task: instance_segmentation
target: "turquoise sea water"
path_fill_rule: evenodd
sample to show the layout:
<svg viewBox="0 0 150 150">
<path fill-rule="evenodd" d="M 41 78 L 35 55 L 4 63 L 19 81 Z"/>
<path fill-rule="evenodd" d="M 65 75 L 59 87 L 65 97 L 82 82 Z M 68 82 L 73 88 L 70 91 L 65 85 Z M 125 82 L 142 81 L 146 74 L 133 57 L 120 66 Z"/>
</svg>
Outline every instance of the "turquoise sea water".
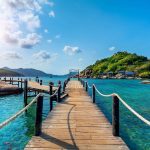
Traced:
<svg viewBox="0 0 150 150">
<path fill-rule="evenodd" d="M 102 93 L 108 94 L 114 92 L 120 94 L 123 99 L 133 108 L 143 116 L 150 121 L 150 85 L 140 84 L 140 80 L 108 80 L 92 79 L 88 79 L 87 80 L 91 86 L 93 82 Z M 21 116 L 7 126 L 0 130 L 0 149 L 5 150 L 11 149 L 15 150 L 19 150 L 23 149 L 30 139 L 34 133 L 35 106 L 34 104 L 28 111 L 28 113 Z M 149 150 L 150 148 L 150 128 L 137 118 L 131 113 L 120 103 L 120 135 L 128 145 L 130 149 Z M 0 97 L 0 122 L 2 122 L 23 108 L 23 94 L 18 94 L 20 95 L 16 95 L 6 96 Z M 104 98 L 96 94 L 96 103 L 102 110 L 105 114 L 111 123 L 112 102 L 111 98 Z M 66 78 L 48 78 L 40 78 L 43 80 L 43 84 L 48 84 L 49 81 L 53 81 L 56 85 L 58 80 L 64 81 Z M 47 98 L 44 98 L 44 102 L 43 119 L 46 117 L 49 111 L 49 102 Z M 91 95 L 91 91 L 89 88 L 89 95 Z M 29 101 L 34 98 L 30 98 Z"/>
<path fill-rule="evenodd" d="M 88 79 L 89 85 L 92 85 L 93 82 L 101 92 L 105 94 L 118 93 L 125 101 L 128 104 L 135 110 L 144 117 L 149 120 L 150 120 L 150 85 L 143 84 L 139 83 L 142 81 L 138 80 L 114 80 L 108 79 L 104 80 L 96 79 Z M 150 126 L 147 125 L 141 121 L 130 112 L 120 103 L 120 135 L 127 144 L 131 150 L 150 150 Z M 112 116 L 112 99 L 110 98 L 103 97 L 96 94 L 96 102 L 97 104 L 102 110 L 107 117 L 110 122 L 111 122 Z M 91 96 L 91 91 L 89 88 L 89 93 Z"/>
<path fill-rule="evenodd" d="M 10 149 L 17 150 L 22 150 L 24 147 L 28 142 L 33 135 L 34 134 L 34 130 L 35 110 L 35 104 L 28 110 L 27 114 L 23 114 L 23 115 L 19 117 L 8 125 L 1 129 L 0 130 L 0 150 L 12 150 Z M 1 96 L 0 99 L 0 123 L 4 121 L 20 110 L 24 107 L 23 96 L 23 94 L 18 94 L 20 95 Z M 48 85 L 48 84 L 50 81 L 54 82 L 55 85 L 57 85 L 58 81 L 59 80 L 63 82 L 66 79 L 64 78 L 51 78 L 43 77 L 39 79 L 41 79 L 43 80 L 43 84 Z M 45 97 L 44 100 L 43 115 L 43 119 L 45 119 L 49 111 L 49 99 Z M 32 100 L 34 98 L 32 97 L 30 98 L 28 98 L 28 102 Z M 35 80 L 35 78 L 31 79 L 34 80 Z"/>
</svg>

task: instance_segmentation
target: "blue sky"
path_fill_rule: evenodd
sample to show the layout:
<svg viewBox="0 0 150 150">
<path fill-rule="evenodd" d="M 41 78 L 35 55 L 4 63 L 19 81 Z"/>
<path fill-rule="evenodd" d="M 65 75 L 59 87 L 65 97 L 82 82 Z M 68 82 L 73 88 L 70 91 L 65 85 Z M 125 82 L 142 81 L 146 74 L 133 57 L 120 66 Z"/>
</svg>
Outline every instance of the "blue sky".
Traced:
<svg viewBox="0 0 150 150">
<path fill-rule="evenodd" d="M 1 60 L 0 67 L 8 66 L 14 68 L 20 67 L 29 68 L 34 68 L 42 70 L 49 73 L 60 74 L 68 73 L 68 70 L 72 68 L 77 69 L 83 69 L 87 66 L 94 63 L 98 59 L 110 56 L 118 51 L 127 51 L 150 57 L 150 11 L 149 7 L 150 3 L 148 0 L 138 0 L 134 1 L 128 0 L 55 0 L 50 1 L 46 0 L 0 0 L 0 21 L 1 25 L 0 32 L 0 48 L 1 54 L 0 56 Z"/>
</svg>

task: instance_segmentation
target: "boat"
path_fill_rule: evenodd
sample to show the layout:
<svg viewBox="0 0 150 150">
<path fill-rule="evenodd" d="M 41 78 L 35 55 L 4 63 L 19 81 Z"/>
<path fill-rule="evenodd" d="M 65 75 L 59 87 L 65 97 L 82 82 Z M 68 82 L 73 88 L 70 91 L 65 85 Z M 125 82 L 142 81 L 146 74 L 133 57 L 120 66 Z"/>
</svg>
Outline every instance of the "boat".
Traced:
<svg viewBox="0 0 150 150">
<path fill-rule="evenodd" d="M 144 84 L 150 84 L 150 80 L 145 80 L 140 83 Z"/>
</svg>

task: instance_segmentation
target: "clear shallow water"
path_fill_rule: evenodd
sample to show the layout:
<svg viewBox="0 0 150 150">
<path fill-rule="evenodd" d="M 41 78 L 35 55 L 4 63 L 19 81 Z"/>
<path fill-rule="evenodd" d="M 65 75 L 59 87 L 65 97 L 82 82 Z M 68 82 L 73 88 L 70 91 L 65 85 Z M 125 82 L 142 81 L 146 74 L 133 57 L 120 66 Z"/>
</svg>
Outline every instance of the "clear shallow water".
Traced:
<svg viewBox="0 0 150 150">
<path fill-rule="evenodd" d="M 113 93 L 111 92 L 116 92 L 121 95 L 122 98 L 139 113 L 149 120 L 150 120 L 150 85 L 139 84 L 140 80 L 106 80 L 92 79 L 88 79 L 89 84 L 95 83 L 99 90 L 106 94 Z M 7 126 L 0 130 L 0 150 L 9 150 L 7 149 L 19 150 L 23 149 L 30 139 L 34 133 L 35 106 L 34 104 L 28 111 L 28 113 L 21 116 Z M 121 136 L 128 145 L 130 149 L 149 150 L 150 148 L 150 127 L 147 126 L 128 111 L 125 107 L 120 104 L 120 132 Z M 23 94 L 16 95 L 6 96 L 0 97 L 0 122 L 2 122 L 23 108 L 24 103 L 23 102 Z M 102 110 L 105 114 L 111 123 L 112 102 L 111 98 L 104 98 L 96 94 L 96 100 L 97 104 Z M 49 111 L 49 102 L 47 98 L 44 98 L 43 119 L 46 118 Z M 40 79 L 44 80 L 43 84 L 48 84 L 49 81 L 53 81 L 57 85 L 58 80 L 64 81 L 66 78 L 47 78 L 45 77 Z M 89 94 L 91 95 L 91 90 L 89 90 Z M 30 98 L 29 101 L 34 98 Z"/>
<path fill-rule="evenodd" d="M 36 106 L 35 104 L 28 110 L 27 114 L 23 114 L 23 115 L 19 117 L 8 125 L 1 129 L 0 130 L 0 150 L 6 150 L 10 149 L 17 150 L 22 150 L 24 147 L 28 142 L 33 135 L 34 134 L 34 130 L 35 110 Z M 1 123 L 10 117 L 23 108 L 24 105 L 23 100 L 23 94 L 18 94 L 20 95 L 1 96 L 0 99 L 0 123 Z M 51 81 L 55 83 L 56 86 L 58 81 L 59 80 L 63 82 L 66 79 L 64 78 L 51 78 L 43 77 L 39 79 L 41 79 L 43 80 L 43 84 L 48 85 L 49 82 Z M 48 98 L 44 98 L 43 117 L 44 120 L 48 114 L 49 110 L 49 100 Z M 28 103 L 29 102 L 34 98 L 32 97 L 30 98 L 28 98 Z"/>
<path fill-rule="evenodd" d="M 119 94 L 131 107 L 144 117 L 149 120 L 150 120 L 150 85 L 140 84 L 140 80 L 112 80 L 88 79 L 89 85 L 93 85 L 91 84 L 94 83 L 100 91 L 106 94 L 114 93 L 114 92 Z M 137 118 L 130 112 L 120 103 L 120 136 L 122 137 L 129 147 L 131 149 L 136 150 L 134 149 L 143 150 L 150 150 L 150 127 L 141 121 Z M 110 98 L 106 98 L 102 97 L 97 94 L 96 95 L 96 102 L 97 104 L 102 110 L 107 117 L 110 122 L 112 122 L 111 119 L 112 119 L 111 115 L 112 109 L 112 99 Z M 89 90 L 89 94 L 91 95 L 91 90 Z"/>
</svg>

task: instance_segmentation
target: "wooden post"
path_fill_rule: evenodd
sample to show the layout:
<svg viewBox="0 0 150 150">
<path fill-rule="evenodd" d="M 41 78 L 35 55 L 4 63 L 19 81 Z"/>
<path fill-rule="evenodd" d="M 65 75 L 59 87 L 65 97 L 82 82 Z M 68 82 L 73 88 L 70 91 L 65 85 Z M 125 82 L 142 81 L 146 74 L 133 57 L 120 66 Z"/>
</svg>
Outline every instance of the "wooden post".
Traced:
<svg viewBox="0 0 150 150">
<path fill-rule="evenodd" d="M 49 82 L 49 88 L 50 90 L 49 91 L 51 96 L 53 93 L 53 87 L 54 83 L 53 82 Z"/>
<path fill-rule="evenodd" d="M 53 107 L 53 97 L 50 97 L 50 111 L 52 111 Z"/>
<path fill-rule="evenodd" d="M 6 76 L 4 79 L 6 83 Z"/>
<path fill-rule="evenodd" d="M 40 85 L 42 85 L 42 80 L 40 80 Z"/>
<path fill-rule="evenodd" d="M 87 92 L 88 90 L 88 85 L 86 80 L 85 84 L 85 88 Z"/>
<path fill-rule="evenodd" d="M 19 86 L 19 77 L 18 79 L 18 88 Z"/>
<path fill-rule="evenodd" d="M 21 90 L 22 88 L 22 77 L 21 79 Z"/>
<path fill-rule="evenodd" d="M 24 81 L 24 106 L 27 106 L 27 100 L 28 88 L 28 82 L 26 78 Z"/>
<path fill-rule="evenodd" d="M 11 83 L 11 76 L 10 78 L 10 85 Z"/>
<path fill-rule="evenodd" d="M 63 86 L 63 93 L 65 91 L 66 85 L 66 81 L 65 79 Z"/>
<path fill-rule="evenodd" d="M 36 115 L 35 126 L 35 136 L 39 136 L 41 133 L 42 122 L 42 118 L 43 104 L 43 96 L 39 96 L 37 99 Z"/>
<path fill-rule="evenodd" d="M 78 82 L 80 78 L 80 74 L 78 69 Z"/>
<path fill-rule="evenodd" d="M 54 83 L 52 82 L 50 82 L 49 85 L 50 91 L 49 89 L 50 93 L 50 96 L 53 94 L 53 87 Z M 53 97 L 50 97 L 50 110 L 51 112 L 53 108 Z"/>
<path fill-rule="evenodd" d="M 112 130 L 114 131 L 112 131 L 114 136 L 119 136 L 119 100 L 117 96 L 113 96 L 113 101 L 112 116 Z"/>
<path fill-rule="evenodd" d="M 61 81 L 59 81 L 58 84 L 58 102 L 62 101 L 61 100 L 60 98 L 61 92 Z"/>
<path fill-rule="evenodd" d="M 94 104 L 95 102 L 95 87 L 96 86 L 92 85 L 92 98 Z"/>
</svg>

